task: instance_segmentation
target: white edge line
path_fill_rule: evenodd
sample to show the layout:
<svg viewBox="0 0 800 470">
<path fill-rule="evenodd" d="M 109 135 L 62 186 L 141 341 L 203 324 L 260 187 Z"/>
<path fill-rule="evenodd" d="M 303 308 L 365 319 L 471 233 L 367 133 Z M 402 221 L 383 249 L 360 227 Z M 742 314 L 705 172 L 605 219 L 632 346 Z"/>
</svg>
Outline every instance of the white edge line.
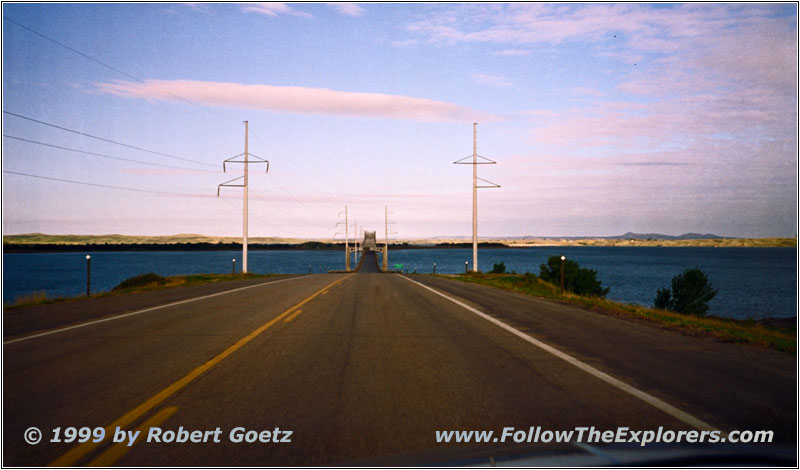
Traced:
<svg viewBox="0 0 800 470">
<path fill-rule="evenodd" d="M 306 275 L 299 276 L 256 284 L 215 293 L 199 297 L 192 298 L 161 305 L 102 319 L 79 324 L 63 328 L 48 331 L 28 336 L 21 337 L 3 342 L 3 346 L 36 338 L 50 335 L 74 329 L 82 328 L 91 325 L 115 320 L 151 311 L 183 304 L 243 290 L 298 279 Z"/>
<path fill-rule="evenodd" d="M 705 430 L 712 431 L 717 429 L 705 422 L 667 403 L 662 400 L 601 371 L 549 345 L 500 321 L 495 318 L 432 288 L 401 275 L 397 274 L 401 278 L 418 285 L 440 296 L 445 298 L 480 317 L 500 327 L 530 343 L 609 384 L 629 394 L 634 396 L 656 408 L 689 425 L 699 430 Z"/>
</svg>

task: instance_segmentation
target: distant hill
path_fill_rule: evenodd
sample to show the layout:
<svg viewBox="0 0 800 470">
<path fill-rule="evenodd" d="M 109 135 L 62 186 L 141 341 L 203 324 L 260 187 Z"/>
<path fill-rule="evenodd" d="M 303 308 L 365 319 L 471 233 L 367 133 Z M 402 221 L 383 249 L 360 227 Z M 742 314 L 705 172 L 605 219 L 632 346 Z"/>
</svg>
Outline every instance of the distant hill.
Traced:
<svg viewBox="0 0 800 470">
<path fill-rule="evenodd" d="M 222 237 L 193 234 L 179 234 L 167 236 L 135 236 L 115 234 L 103 235 L 53 235 L 34 233 L 3 236 L 3 252 L 70 251 L 92 250 L 101 251 L 228 250 L 241 249 L 241 237 Z M 797 238 L 759 238 L 755 239 L 724 237 L 712 234 L 688 233 L 676 236 L 653 233 L 637 233 L 629 232 L 623 235 L 606 237 L 591 236 L 579 237 L 481 237 L 480 247 L 580 246 L 659 246 L 752 247 L 797 247 Z M 270 237 L 249 237 L 250 249 L 342 249 L 345 243 L 343 239 L 301 239 Z M 427 248 L 455 248 L 472 246 L 469 238 L 464 236 L 443 238 L 405 238 L 390 241 L 390 249 Z"/>
<path fill-rule="evenodd" d="M 653 233 L 646 233 L 648 234 L 628 232 L 623 235 L 607 237 L 598 237 L 601 238 L 616 240 L 627 240 L 631 239 L 646 240 L 701 240 L 714 239 L 733 238 L 731 237 L 724 237 L 712 234 L 687 233 L 677 236 L 668 235 Z"/>
</svg>

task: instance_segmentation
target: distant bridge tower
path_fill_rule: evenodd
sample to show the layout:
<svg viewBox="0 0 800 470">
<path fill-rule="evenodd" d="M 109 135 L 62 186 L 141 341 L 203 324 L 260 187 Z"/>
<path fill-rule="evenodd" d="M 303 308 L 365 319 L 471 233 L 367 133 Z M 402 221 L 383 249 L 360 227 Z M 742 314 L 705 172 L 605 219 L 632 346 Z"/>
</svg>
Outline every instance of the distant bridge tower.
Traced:
<svg viewBox="0 0 800 470">
<path fill-rule="evenodd" d="M 364 231 L 364 239 L 362 247 L 364 251 L 377 251 L 377 246 L 376 231 L 369 232 L 371 231 Z"/>
</svg>

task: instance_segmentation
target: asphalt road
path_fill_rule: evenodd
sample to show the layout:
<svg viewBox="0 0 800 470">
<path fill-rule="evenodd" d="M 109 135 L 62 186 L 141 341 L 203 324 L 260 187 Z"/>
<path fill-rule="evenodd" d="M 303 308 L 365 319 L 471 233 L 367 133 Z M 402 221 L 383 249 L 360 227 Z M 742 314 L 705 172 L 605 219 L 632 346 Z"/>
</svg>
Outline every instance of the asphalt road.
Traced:
<svg viewBox="0 0 800 470">
<path fill-rule="evenodd" d="M 380 273 L 381 271 L 378 265 L 378 253 L 371 251 L 363 251 L 362 256 L 358 264 L 354 270 L 360 273 Z"/>
<path fill-rule="evenodd" d="M 717 429 L 774 430 L 776 442 L 796 445 L 796 357 L 761 349 L 690 337 L 554 303 L 429 276 L 359 273 L 306 276 L 275 280 L 227 293 L 125 316 L 63 331 L 48 323 L 47 335 L 24 339 L 35 331 L 6 339 L 4 346 L 3 459 L 4 466 L 99 464 L 129 466 L 302 466 L 375 463 L 387 465 L 453 462 L 470 452 L 500 452 L 511 444 L 437 444 L 435 430 L 489 430 L 500 433 L 504 427 L 565 430 L 577 427 L 691 430 L 687 420 L 605 380 L 471 311 L 475 308 L 521 333 L 555 348 L 587 366 Z M 109 440 L 117 424 L 127 430 L 144 429 L 220 431 L 220 443 L 146 443 L 142 435 L 132 447 L 110 445 Z M 56 427 L 106 427 L 110 434 L 98 445 L 51 442 Z M 230 443 L 230 431 L 237 427 L 276 434 L 292 442 Z M 43 430 L 44 440 L 35 446 L 22 439 L 30 426 Z M 525 451 L 574 450 L 568 446 L 526 444 Z M 422 283 L 465 304 L 456 303 L 411 281 Z M 122 296 L 116 308 L 123 309 L 128 297 Z"/>
</svg>

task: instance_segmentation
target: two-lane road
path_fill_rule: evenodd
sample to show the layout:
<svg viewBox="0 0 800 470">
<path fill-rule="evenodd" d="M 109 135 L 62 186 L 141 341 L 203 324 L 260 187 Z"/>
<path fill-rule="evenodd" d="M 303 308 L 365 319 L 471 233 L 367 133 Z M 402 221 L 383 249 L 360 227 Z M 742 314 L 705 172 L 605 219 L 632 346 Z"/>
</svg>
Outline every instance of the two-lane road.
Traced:
<svg viewBox="0 0 800 470">
<path fill-rule="evenodd" d="M 775 429 L 777 441 L 794 444 L 795 396 L 794 356 L 685 336 L 495 290 L 424 276 L 360 273 L 310 276 L 268 282 L 255 287 L 4 345 L 4 465 L 89 464 L 146 465 L 324 465 L 378 459 L 382 464 L 434 463 L 456 448 L 499 449 L 510 444 L 437 444 L 436 430 L 489 430 L 498 433 L 505 427 L 563 430 L 585 425 L 614 430 L 620 425 L 636 429 L 694 429 L 683 414 L 717 429 Z M 133 446 L 110 446 L 108 437 L 97 446 L 47 442 L 56 427 L 80 426 L 116 428 L 127 429 L 220 430 L 219 443 L 146 443 L 141 435 Z M 279 434 L 292 442 L 230 443 L 230 432 L 236 427 Z M 609 382 L 514 333 L 511 329 L 554 348 L 590 369 L 609 375 Z M 36 445 L 25 444 L 23 433 L 32 425 L 44 431 L 44 441 Z M 613 379 L 655 400 L 649 401 L 614 383 Z M 486 313 L 511 328 L 503 328 L 474 312 Z M 538 444 L 532 449 L 550 449 L 553 445 Z"/>
</svg>

